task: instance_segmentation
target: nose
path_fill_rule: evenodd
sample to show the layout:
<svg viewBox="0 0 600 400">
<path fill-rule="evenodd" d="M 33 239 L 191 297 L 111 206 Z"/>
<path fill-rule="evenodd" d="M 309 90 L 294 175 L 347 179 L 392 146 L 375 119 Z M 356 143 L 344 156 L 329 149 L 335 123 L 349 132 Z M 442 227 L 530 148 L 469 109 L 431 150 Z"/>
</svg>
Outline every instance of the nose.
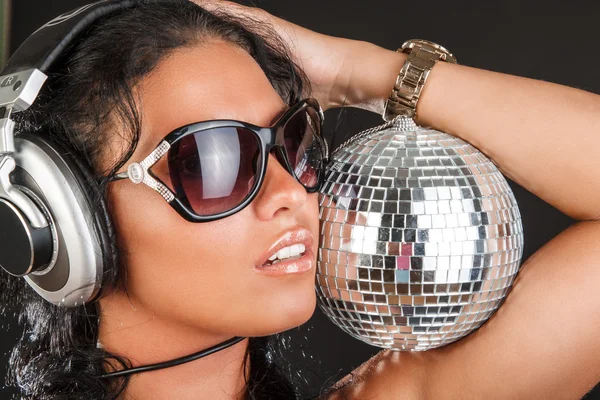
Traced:
<svg viewBox="0 0 600 400">
<path fill-rule="evenodd" d="M 268 221 L 285 214 L 294 215 L 307 201 L 308 195 L 305 188 L 284 168 L 278 159 L 272 152 L 267 163 L 267 169 L 265 177 L 259 193 L 253 202 L 253 205 L 260 220 Z M 273 151 L 278 151 L 274 148 Z"/>
</svg>

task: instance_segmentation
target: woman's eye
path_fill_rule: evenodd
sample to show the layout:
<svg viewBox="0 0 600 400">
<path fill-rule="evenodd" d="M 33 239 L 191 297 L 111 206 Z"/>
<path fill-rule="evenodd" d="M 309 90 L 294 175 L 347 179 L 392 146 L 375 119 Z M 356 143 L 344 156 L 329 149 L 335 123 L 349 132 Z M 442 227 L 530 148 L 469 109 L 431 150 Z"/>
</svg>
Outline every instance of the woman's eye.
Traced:
<svg viewBox="0 0 600 400">
<path fill-rule="evenodd" d="M 200 169 L 200 165 L 199 161 L 197 157 L 188 157 L 180 161 L 182 165 L 183 166 L 182 171 L 187 174 L 198 174 L 201 172 Z"/>
</svg>

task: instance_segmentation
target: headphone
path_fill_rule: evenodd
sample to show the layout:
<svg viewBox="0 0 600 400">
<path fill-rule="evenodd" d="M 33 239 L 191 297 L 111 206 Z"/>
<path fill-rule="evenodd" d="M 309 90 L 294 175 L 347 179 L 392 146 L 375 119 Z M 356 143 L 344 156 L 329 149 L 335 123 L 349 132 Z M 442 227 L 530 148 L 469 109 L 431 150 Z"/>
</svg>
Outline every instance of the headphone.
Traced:
<svg viewBox="0 0 600 400">
<path fill-rule="evenodd" d="M 150 3 L 167 2 L 173 0 L 104 0 L 77 9 L 57 17 L 37 30 L 17 49 L 0 74 L 0 267 L 14 277 L 22 277 L 44 299 L 56 305 L 74 307 L 94 300 L 99 295 L 103 274 L 103 259 L 115 257 L 110 241 L 112 229 L 102 194 L 92 180 L 89 168 L 67 152 L 40 135 L 25 132 L 15 135 L 12 115 L 27 110 L 36 99 L 47 78 L 47 73 L 77 41 L 85 31 L 101 18 L 110 13 Z M 102 208 L 100 214 L 92 211 L 98 207 Z"/>
<path fill-rule="evenodd" d="M 109 13 L 150 3 L 169 2 L 175 0 L 102 0 L 59 16 L 38 29 L 18 48 L 0 74 L 0 182 L 0 267 L 13 276 L 22 277 L 44 299 L 56 305 L 74 307 L 94 300 L 100 292 L 103 273 L 103 259 L 116 256 L 109 241 L 112 229 L 102 194 L 93 183 L 90 170 L 72 155 L 39 135 L 24 133 L 15 136 L 12 114 L 27 110 L 33 104 L 45 82 L 51 68 L 90 26 Z M 193 361 L 229 347 L 243 340 L 243 336 L 233 338 L 193 354 L 164 362 L 116 371 L 99 376 L 103 380 L 171 367 Z M 100 207 L 100 213 L 93 213 L 94 207 Z"/>
</svg>

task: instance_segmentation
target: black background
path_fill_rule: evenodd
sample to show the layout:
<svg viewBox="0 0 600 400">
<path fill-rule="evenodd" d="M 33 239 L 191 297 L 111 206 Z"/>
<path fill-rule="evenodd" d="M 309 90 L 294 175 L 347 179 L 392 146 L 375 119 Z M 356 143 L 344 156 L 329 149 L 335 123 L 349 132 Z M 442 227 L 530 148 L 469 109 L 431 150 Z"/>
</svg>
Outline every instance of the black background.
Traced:
<svg viewBox="0 0 600 400">
<path fill-rule="evenodd" d="M 584 7 L 572 2 L 506 1 L 487 4 L 479 1 L 465 2 L 432 0 L 427 2 L 398 1 L 308 0 L 299 1 L 259 0 L 254 3 L 274 14 L 306 27 L 323 33 L 368 41 L 395 50 L 405 40 L 411 38 L 425 38 L 442 44 L 456 55 L 460 63 L 486 69 L 540 79 L 577 87 L 600 94 L 600 85 L 597 20 L 600 15 L 600 4 L 588 2 Z M 378 350 L 352 338 L 334 326 L 318 310 L 307 324 L 290 332 L 289 346 L 285 354 L 308 378 L 315 391 L 327 380 L 337 379 L 362 363 Z M 525 235 L 524 259 L 528 257 L 546 242 L 572 223 L 570 219 L 522 188 L 510 182 L 522 212 Z M 87 3 L 87 0 L 13 0 L 13 21 L 11 46 L 13 50 L 37 27 L 61 13 Z M 378 116 L 360 110 L 347 109 L 327 112 L 326 130 L 331 134 L 336 131 L 340 138 L 381 122 Z M 0 316 L 0 376 L 4 377 L 7 355 L 19 333 L 14 326 L 12 315 Z M 9 398 L 9 391 L 3 387 L 0 392 L 0 399 Z M 600 398 L 598 388 L 586 398 Z M 468 95 L 458 92 L 455 96 Z"/>
</svg>

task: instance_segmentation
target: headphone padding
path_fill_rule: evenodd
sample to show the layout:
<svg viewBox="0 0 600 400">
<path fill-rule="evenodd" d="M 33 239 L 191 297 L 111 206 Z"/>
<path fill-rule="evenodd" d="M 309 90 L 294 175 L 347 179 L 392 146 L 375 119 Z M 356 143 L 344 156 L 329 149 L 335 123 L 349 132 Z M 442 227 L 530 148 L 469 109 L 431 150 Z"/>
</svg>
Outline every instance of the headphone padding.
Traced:
<svg viewBox="0 0 600 400">
<path fill-rule="evenodd" d="M 103 195 L 99 190 L 88 167 L 77 160 L 66 150 L 49 141 L 39 134 L 20 134 L 15 138 L 17 168 L 13 174 L 14 185 L 24 186 L 35 194 L 47 207 L 59 233 L 58 252 L 58 261 L 50 273 L 38 276 L 31 274 L 24 279 L 43 297 L 54 304 L 66 306 L 75 306 L 90 302 L 98 296 L 102 282 L 105 260 L 114 261 L 115 257 L 110 240 L 112 229 Z M 61 286 L 56 283 L 66 278 L 66 283 Z"/>
</svg>

